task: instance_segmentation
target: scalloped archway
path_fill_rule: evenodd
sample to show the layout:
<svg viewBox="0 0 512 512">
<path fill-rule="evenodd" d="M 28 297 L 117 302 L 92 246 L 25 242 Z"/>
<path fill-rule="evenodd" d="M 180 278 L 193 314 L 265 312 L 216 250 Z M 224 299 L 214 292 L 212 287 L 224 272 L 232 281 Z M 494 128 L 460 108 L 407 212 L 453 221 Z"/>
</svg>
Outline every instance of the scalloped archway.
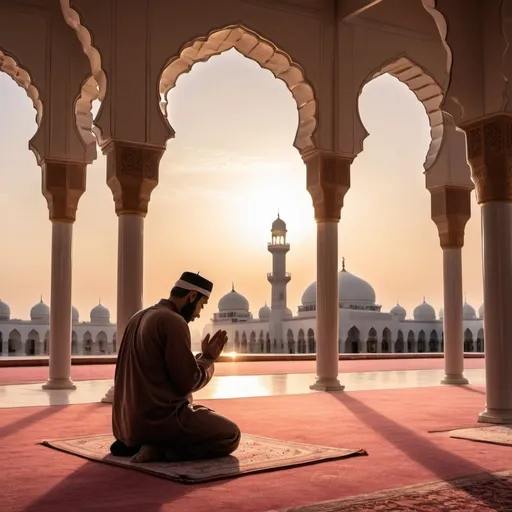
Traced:
<svg viewBox="0 0 512 512">
<path fill-rule="evenodd" d="M 196 62 L 205 62 L 213 56 L 218 55 L 231 49 L 235 49 L 246 57 L 256 62 L 263 68 L 272 72 L 275 77 L 284 81 L 296 102 L 299 116 L 299 121 L 294 146 L 301 152 L 316 146 L 313 137 L 317 124 L 317 102 L 313 88 L 306 78 L 304 70 L 287 54 L 279 49 L 273 44 L 256 33 L 240 25 L 236 25 L 213 31 L 206 37 L 200 37 L 184 45 L 178 55 L 170 60 L 163 69 L 159 83 L 159 90 L 162 100 L 160 104 L 162 113 L 169 123 L 173 135 L 174 131 L 167 117 L 167 97 L 170 90 L 175 87 L 178 79 L 182 74 L 189 72 Z"/>
<path fill-rule="evenodd" d="M 39 91 L 33 83 L 30 75 L 28 71 L 19 65 L 13 57 L 5 53 L 0 48 L 0 72 L 4 72 L 10 76 L 18 85 L 26 91 L 27 95 L 31 100 L 36 113 L 36 123 L 38 127 L 40 127 L 43 115 L 43 105 Z M 29 148 L 32 150 L 36 157 L 38 164 L 40 163 L 40 157 L 39 152 L 33 145 L 33 137 L 29 142 Z"/>
<path fill-rule="evenodd" d="M 393 76 L 403 83 L 407 85 L 424 107 L 428 116 L 431 130 L 431 141 L 424 164 L 425 171 L 429 170 L 436 160 L 442 143 L 444 127 L 443 120 L 443 114 L 441 107 L 444 97 L 443 90 L 431 75 L 407 56 L 401 55 L 381 65 L 377 71 L 372 72 L 362 85 L 360 91 L 368 83 L 382 74 L 387 73 Z"/>
</svg>

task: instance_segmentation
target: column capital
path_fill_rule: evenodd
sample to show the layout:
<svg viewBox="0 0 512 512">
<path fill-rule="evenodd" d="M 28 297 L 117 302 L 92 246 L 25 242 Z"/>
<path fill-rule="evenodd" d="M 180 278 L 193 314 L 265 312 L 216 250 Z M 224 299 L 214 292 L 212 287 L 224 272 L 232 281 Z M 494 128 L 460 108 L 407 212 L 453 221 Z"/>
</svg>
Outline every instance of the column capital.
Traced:
<svg viewBox="0 0 512 512">
<path fill-rule="evenodd" d="M 47 201 L 49 212 L 49 217 L 52 222 L 58 222 L 73 223 L 76 218 L 76 213 L 79 200 L 86 188 L 86 173 L 87 163 L 79 162 L 72 162 L 46 159 L 41 163 L 42 173 L 42 192 Z"/>
<path fill-rule="evenodd" d="M 444 186 L 430 190 L 431 194 L 431 218 L 437 226 L 440 240 L 440 244 L 443 249 L 448 248 L 462 248 L 464 244 L 464 239 L 465 227 L 471 216 L 471 189 L 452 186 Z"/>
<path fill-rule="evenodd" d="M 326 151 L 316 150 L 301 154 L 307 169 L 307 189 L 312 198 L 315 211 L 315 220 L 318 222 L 339 222 L 345 194 L 350 189 L 350 167 L 355 157 L 342 155 Z"/>
<path fill-rule="evenodd" d="M 151 193 L 158 184 L 159 178 L 159 164 L 165 150 L 164 147 L 121 141 L 112 140 L 103 148 L 103 152 L 107 157 L 107 184 L 112 191 L 117 215 L 128 214 L 135 214 L 143 217 L 147 214 Z"/>
<path fill-rule="evenodd" d="M 479 204 L 494 201 L 512 202 L 512 115 L 501 113 L 477 120 L 473 122 L 461 125 L 461 129 L 466 132 L 467 144 L 467 154 L 471 169 L 472 180 L 475 184 L 476 196 Z"/>
</svg>

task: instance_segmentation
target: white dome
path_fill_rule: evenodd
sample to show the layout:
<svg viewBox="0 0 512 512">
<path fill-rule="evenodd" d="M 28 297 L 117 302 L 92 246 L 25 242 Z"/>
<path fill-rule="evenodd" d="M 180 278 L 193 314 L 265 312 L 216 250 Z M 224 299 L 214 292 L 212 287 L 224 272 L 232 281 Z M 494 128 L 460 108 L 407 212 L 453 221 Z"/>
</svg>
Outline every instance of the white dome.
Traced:
<svg viewBox="0 0 512 512">
<path fill-rule="evenodd" d="M 444 317 L 444 308 L 440 308 L 438 313 L 439 319 L 443 319 Z"/>
<path fill-rule="evenodd" d="M 30 317 L 32 321 L 36 321 L 49 322 L 50 310 L 49 306 L 43 302 L 42 297 L 40 302 L 33 306 L 30 312 Z"/>
<path fill-rule="evenodd" d="M 110 314 L 109 310 L 100 303 L 90 311 L 90 316 L 91 322 L 106 323 L 110 323 Z"/>
<path fill-rule="evenodd" d="M 75 306 L 72 306 L 72 323 L 79 323 L 79 312 Z"/>
<path fill-rule="evenodd" d="M 469 304 L 466 302 L 464 302 L 463 307 L 463 319 L 465 320 L 469 320 L 476 319 L 476 312 L 474 308 Z"/>
<path fill-rule="evenodd" d="M 414 320 L 419 321 L 434 321 L 436 318 L 436 313 L 434 308 L 424 300 L 421 304 L 416 307 L 413 312 L 413 316 Z"/>
<path fill-rule="evenodd" d="M 375 305 L 376 297 L 375 291 L 369 283 L 347 271 L 343 268 L 338 274 L 338 288 L 339 302 L 343 302 L 356 305 Z M 314 282 L 307 287 L 302 296 L 301 301 L 304 306 L 316 304 L 316 282 Z"/>
<path fill-rule="evenodd" d="M 484 317 L 484 305 L 482 302 L 482 305 L 480 307 L 478 311 L 479 317 L 481 319 L 485 318 Z"/>
<path fill-rule="evenodd" d="M 265 304 L 264 306 L 259 309 L 258 316 L 260 320 L 268 320 L 270 316 L 271 311 L 269 307 Z"/>
<path fill-rule="evenodd" d="M 293 312 L 288 308 L 286 308 L 284 313 L 283 318 L 287 320 L 293 318 Z"/>
<path fill-rule="evenodd" d="M 280 217 L 278 213 L 278 216 L 276 220 L 272 223 L 272 232 L 286 233 L 287 231 L 286 224 Z"/>
<path fill-rule="evenodd" d="M 0 320 L 8 320 L 10 319 L 10 315 L 11 313 L 9 305 L 4 302 L 0 299 Z"/>
<path fill-rule="evenodd" d="M 249 303 L 245 297 L 234 290 L 234 286 L 231 292 L 225 295 L 219 300 L 218 305 L 218 312 L 231 312 L 240 311 L 249 312 Z"/>
<path fill-rule="evenodd" d="M 400 321 L 404 321 L 407 313 L 404 307 L 397 303 L 390 311 L 390 313 L 398 317 Z"/>
</svg>

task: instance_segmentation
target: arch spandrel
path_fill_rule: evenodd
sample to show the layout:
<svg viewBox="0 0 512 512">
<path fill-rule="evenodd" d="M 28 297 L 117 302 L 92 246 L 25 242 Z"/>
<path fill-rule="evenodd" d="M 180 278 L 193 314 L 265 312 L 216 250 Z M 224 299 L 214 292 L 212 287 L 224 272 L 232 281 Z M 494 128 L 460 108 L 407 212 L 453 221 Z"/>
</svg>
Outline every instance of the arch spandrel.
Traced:
<svg viewBox="0 0 512 512">
<path fill-rule="evenodd" d="M 177 55 L 169 60 L 162 71 L 159 82 L 159 93 L 162 99 L 160 104 L 162 115 L 167 117 L 167 97 L 170 90 L 175 87 L 180 76 L 190 71 L 195 63 L 208 61 L 212 56 L 218 55 L 228 50 L 235 49 L 248 58 L 255 61 L 263 68 L 272 72 L 275 77 L 285 82 L 297 105 L 298 115 L 298 125 L 294 145 L 299 151 L 305 151 L 315 147 L 314 135 L 317 127 L 317 115 L 318 109 L 316 96 L 312 86 L 306 77 L 304 69 L 292 60 L 291 56 L 279 49 L 275 45 L 258 34 L 240 25 L 233 25 L 214 31 L 204 37 L 197 38 L 185 44 Z M 169 121 L 169 135 L 173 137 L 172 121 Z"/>
</svg>

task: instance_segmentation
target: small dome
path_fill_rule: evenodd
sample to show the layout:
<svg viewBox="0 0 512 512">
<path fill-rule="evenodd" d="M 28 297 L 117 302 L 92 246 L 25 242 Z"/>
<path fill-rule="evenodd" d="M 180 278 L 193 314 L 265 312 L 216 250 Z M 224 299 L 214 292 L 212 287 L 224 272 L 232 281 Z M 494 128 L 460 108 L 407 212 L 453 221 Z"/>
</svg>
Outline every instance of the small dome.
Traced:
<svg viewBox="0 0 512 512">
<path fill-rule="evenodd" d="M 465 320 L 469 320 L 476 319 L 476 312 L 474 308 L 469 304 L 466 302 L 464 302 L 463 307 L 463 319 Z"/>
<path fill-rule="evenodd" d="M 90 318 L 92 323 L 110 323 L 110 314 L 109 310 L 100 303 L 90 311 Z"/>
<path fill-rule="evenodd" d="M 286 224 L 280 217 L 278 212 L 278 216 L 277 218 L 272 224 L 272 233 L 283 233 L 283 234 L 287 232 Z"/>
<path fill-rule="evenodd" d="M 249 312 L 249 303 L 245 297 L 234 290 L 234 285 L 232 290 L 221 298 L 218 303 L 218 312 L 234 312 L 238 311 Z"/>
<path fill-rule="evenodd" d="M 268 320 L 270 316 L 271 311 L 269 307 L 265 304 L 264 306 L 259 309 L 258 316 L 260 320 Z"/>
<path fill-rule="evenodd" d="M 293 312 L 288 308 L 286 308 L 283 315 L 283 319 L 288 320 L 293 318 Z"/>
<path fill-rule="evenodd" d="M 441 307 L 439 310 L 438 317 L 439 315 L 439 319 L 443 319 L 444 317 L 444 308 Z"/>
<path fill-rule="evenodd" d="M 9 320 L 10 318 L 11 311 L 9 305 L 4 302 L 0 299 L 0 320 Z"/>
<path fill-rule="evenodd" d="M 375 291 L 369 283 L 345 270 L 344 260 L 343 259 L 342 269 L 338 274 L 338 290 L 339 302 L 342 302 L 357 305 L 375 305 L 376 297 Z M 314 282 L 307 287 L 302 296 L 301 302 L 304 306 L 316 304 L 316 282 Z"/>
<path fill-rule="evenodd" d="M 400 321 L 404 321 L 407 313 L 404 307 L 397 303 L 390 311 L 390 313 L 398 317 Z"/>
<path fill-rule="evenodd" d="M 484 317 L 484 303 L 481 303 L 483 304 L 479 307 L 478 314 L 480 319 L 483 319 Z"/>
<path fill-rule="evenodd" d="M 30 317 L 32 321 L 39 321 L 45 323 L 49 322 L 50 313 L 50 309 L 48 305 L 43 302 L 42 297 L 40 302 L 33 306 L 30 312 Z"/>
<path fill-rule="evenodd" d="M 75 306 L 72 306 L 72 323 L 79 323 L 79 312 Z"/>
<path fill-rule="evenodd" d="M 436 313 L 434 308 L 424 300 L 421 304 L 416 307 L 413 312 L 413 316 L 414 320 L 419 321 L 434 321 L 436 318 Z"/>
</svg>

